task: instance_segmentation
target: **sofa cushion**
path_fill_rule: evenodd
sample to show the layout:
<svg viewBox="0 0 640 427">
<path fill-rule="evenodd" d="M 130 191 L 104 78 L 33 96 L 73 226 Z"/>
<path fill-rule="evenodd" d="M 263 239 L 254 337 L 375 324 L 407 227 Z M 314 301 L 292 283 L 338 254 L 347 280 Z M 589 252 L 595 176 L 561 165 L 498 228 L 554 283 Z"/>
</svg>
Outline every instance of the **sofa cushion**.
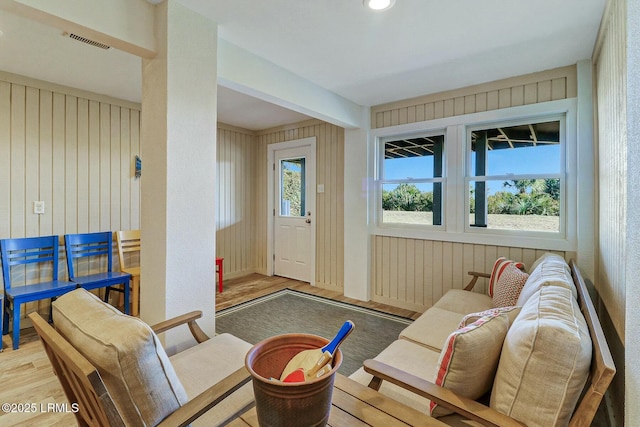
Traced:
<svg viewBox="0 0 640 427">
<path fill-rule="evenodd" d="M 534 263 L 535 268 L 530 271 L 529 276 L 518 298 L 516 305 L 523 306 L 530 297 L 544 286 L 558 286 L 570 289 L 574 298 L 577 298 L 577 291 L 573 282 L 569 268 L 565 260 L 557 254 L 547 253 L 542 256 Z"/>
<path fill-rule="evenodd" d="M 515 320 L 517 316 L 521 311 L 521 307 L 515 306 L 506 306 L 504 307 L 500 307 L 494 308 L 480 312 L 474 313 L 470 313 L 464 316 L 458 326 L 458 329 L 469 325 L 473 323 L 481 318 L 489 315 L 493 315 L 506 314 L 509 320 L 509 325 L 511 325 Z"/>
<path fill-rule="evenodd" d="M 490 275 L 489 282 L 489 287 L 488 292 L 489 296 L 493 297 L 495 288 L 497 283 L 502 275 L 508 267 L 512 265 L 521 270 L 526 269 L 523 263 L 510 260 L 505 257 L 499 257 L 495 262 Z"/>
<path fill-rule="evenodd" d="M 473 399 L 479 398 L 491 389 L 498 363 L 503 342 L 509 328 L 509 320 L 506 314 L 489 314 L 469 325 L 457 330 L 450 334 L 441 352 L 433 383 L 453 391 L 459 395 Z M 435 417 L 443 416 L 451 413 L 451 411 L 431 401 L 430 406 L 431 415 Z"/>
<path fill-rule="evenodd" d="M 180 352 L 170 357 L 171 362 L 178 377 L 184 386 L 189 399 L 192 399 L 212 385 L 217 383 L 244 365 L 244 360 L 247 352 L 251 348 L 250 344 L 232 335 L 224 333 L 216 336 L 200 344 Z M 250 382 L 190 424 L 194 427 L 203 426 L 209 427 L 224 425 L 239 411 L 252 405 L 254 401 L 252 385 Z"/>
<path fill-rule="evenodd" d="M 155 425 L 187 401 L 187 395 L 171 364 L 158 338 L 148 325 L 137 318 L 126 315 L 102 301 L 90 292 L 80 288 L 62 296 L 53 303 L 53 318 L 56 329 L 82 354 L 96 367 L 126 425 Z"/>
<path fill-rule="evenodd" d="M 493 285 L 492 302 L 494 307 L 499 307 L 514 306 L 517 302 L 522 289 L 528 279 L 529 275 L 518 267 L 516 263 L 508 263 L 501 271 L 501 273 L 496 281 Z"/>
<path fill-rule="evenodd" d="M 457 329 L 464 315 L 456 312 L 442 309 L 438 307 L 431 307 L 400 333 L 399 338 L 412 341 L 418 344 L 426 346 L 438 352 L 440 352 L 449 334 Z"/>
<path fill-rule="evenodd" d="M 591 359 L 592 345 L 586 322 L 570 289 L 560 286 L 544 286 L 528 299 L 506 336 L 491 396 L 491 407 L 530 426 L 548 426 L 567 425 L 588 376 Z"/>
<path fill-rule="evenodd" d="M 387 347 L 373 359 L 377 360 L 404 371 L 428 381 L 432 381 L 435 373 L 440 353 L 406 340 L 396 340 Z M 429 411 L 429 400 L 416 394 L 394 385 L 387 381 L 383 381 L 380 388 L 380 392 L 391 398 L 425 413 Z M 348 377 L 364 385 L 368 385 L 372 378 L 370 374 L 366 373 L 363 367 Z"/>
<path fill-rule="evenodd" d="M 441 309 L 459 313 L 463 315 L 474 312 L 478 312 L 493 308 L 492 298 L 484 293 L 466 291 L 459 289 L 453 289 L 446 292 L 433 306 Z"/>
</svg>

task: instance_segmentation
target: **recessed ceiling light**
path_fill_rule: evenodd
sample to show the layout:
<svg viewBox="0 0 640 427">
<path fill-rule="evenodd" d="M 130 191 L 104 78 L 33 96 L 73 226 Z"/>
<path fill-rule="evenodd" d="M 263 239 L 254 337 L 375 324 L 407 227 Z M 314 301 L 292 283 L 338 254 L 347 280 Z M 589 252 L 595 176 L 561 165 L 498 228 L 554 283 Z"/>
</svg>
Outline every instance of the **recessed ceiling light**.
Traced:
<svg viewBox="0 0 640 427">
<path fill-rule="evenodd" d="M 379 11 L 384 10 L 391 8 L 394 4 L 396 0 L 363 0 L 363 4 L 370 9 Z"/>
</svg>

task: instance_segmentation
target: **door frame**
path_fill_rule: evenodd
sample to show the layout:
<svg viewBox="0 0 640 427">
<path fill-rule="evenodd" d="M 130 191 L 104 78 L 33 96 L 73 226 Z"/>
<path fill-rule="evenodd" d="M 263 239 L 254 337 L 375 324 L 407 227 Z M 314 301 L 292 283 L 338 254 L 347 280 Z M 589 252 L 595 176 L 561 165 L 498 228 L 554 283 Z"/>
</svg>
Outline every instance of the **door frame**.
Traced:
<svg viewBox="0 0 640 427">
<path fill-rule="evenodd" d="M 315 175 L 313 178 L 313 185 L 307 195 L 307 200 L 309 209 L 312 213 L 311 219 L 310 244 L 310 272 L 309 282 L 312 286 L 316 286 L 316 233 L 317 215 L 316 202 L 317 192 L 316 185 L 317 173 L 316 150 L 316 136 L 283 142 L 270 144 L 267 147 L 267 238 L 267 249 L 266 272 L 268 276 L 274 276 L 274 267 L 275 223 L 274 219 L 275 215 L 275 152 L 279 150 L 304 147 L 310 147 L 311 157 L 310 161 L 314 164 Z"/>
</svg>

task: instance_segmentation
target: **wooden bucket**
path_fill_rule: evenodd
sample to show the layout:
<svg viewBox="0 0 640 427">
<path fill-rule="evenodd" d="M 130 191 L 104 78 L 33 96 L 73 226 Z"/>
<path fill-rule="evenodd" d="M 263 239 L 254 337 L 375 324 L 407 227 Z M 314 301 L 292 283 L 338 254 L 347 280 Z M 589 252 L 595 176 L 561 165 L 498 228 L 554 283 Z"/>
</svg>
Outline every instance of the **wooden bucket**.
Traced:
<svg viewBox="0 0 640 427">
<path fill-rule="evenodd" d="M 325 426 L 329 418 L 335 373 L 339 368 L 342 361 L 342 354 L 339 349 L 335 354 L 331 372 L 321 377 L 301 383 L 283 383 L 272 379 L 278 379 L 291 358 L 301 351 L 320 348 L 328 344 L 329 340 L 315 335 L 307 334 L 283 334 L 266 339 L 253 346 L 246 355 L 245 364 L 251 374 L 255 398 L 258 421 L 261 427 L 294 427 Z"/>
</svg>

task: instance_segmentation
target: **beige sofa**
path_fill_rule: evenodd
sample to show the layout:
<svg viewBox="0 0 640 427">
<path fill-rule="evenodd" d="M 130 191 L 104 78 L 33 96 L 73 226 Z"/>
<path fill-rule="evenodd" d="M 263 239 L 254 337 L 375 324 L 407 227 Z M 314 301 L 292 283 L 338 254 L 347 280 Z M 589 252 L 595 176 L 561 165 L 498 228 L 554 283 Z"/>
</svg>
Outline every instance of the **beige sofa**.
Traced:
<svg viewBox="0 0 640 427">
<path fill-rule="evenodd" d="M 452 425 L 468 425 L 462 419 L 472 419 L 483 424 L 545 426 L 589 425 L 615 370 L 591 301 L 577 267 L 568 265 L 562 257 L 550 253 L 542 256 L 529 268 L 529 275 L 514 307 L 494 310 L 491 296 L 465 290 L 451 290 L 401 333 L 398 339 L 350 377 L 414 408 L 429 413 Z M 465 318 L 469 313 L 486 312 Z M 581 399 L 583 389 L 590 391 Z"/>
</svg>

